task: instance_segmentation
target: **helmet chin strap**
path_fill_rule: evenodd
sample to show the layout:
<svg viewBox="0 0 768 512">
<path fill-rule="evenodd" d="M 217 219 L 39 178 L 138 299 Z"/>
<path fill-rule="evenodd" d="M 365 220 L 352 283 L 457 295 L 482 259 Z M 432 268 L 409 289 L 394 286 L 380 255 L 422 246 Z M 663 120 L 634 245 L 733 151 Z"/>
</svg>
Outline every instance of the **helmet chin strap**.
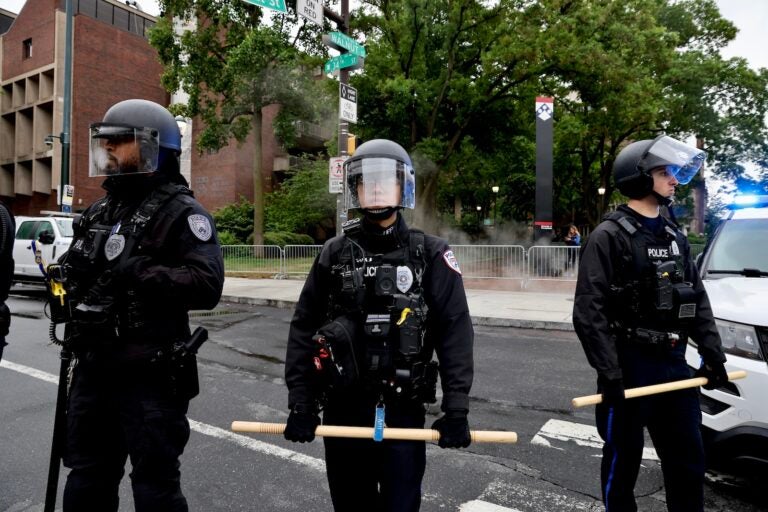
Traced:
<svg viewBox="0 0 768 512">
<path fill-rule="evenodd" d="M 653 190 L 652 194 L 656 199 L 658 203 L 660 206 L 669 207 L 674 203 L 674 196 L 666 197 L 663 196 L 654 191 Z"/>
<path fill-rule="evenodd" d="M 362 208 L 361 210 L 367 219 L 377 221 L 384 220 L 392 216 L 400 207 L 388 207 L 378 211 L 374 212 L 370 209 L 366 208 Z"/>
<path fill-rule="evenodd" d="M 657 200 L 660 206 L 666 207 L 668 212 L 669 218 L 675 225 L 679 226 L 679 224 L 673 210 L 672 206 L 674 203 L 674 196 L 666 197 L 663 196 L 654 191 L 652 194 Z"/>
</svg>

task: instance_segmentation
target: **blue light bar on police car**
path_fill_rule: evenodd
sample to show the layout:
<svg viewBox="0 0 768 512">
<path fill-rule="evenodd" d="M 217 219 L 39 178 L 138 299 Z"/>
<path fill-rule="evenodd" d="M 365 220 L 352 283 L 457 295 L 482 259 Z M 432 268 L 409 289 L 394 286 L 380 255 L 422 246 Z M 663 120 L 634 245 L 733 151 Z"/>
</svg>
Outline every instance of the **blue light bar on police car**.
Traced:
<svg viewBox="0 0 768 512">
<path fill-rule="evenodd" d="M 730 206 L 733 208 L 746 207 L 760 207 L 768 205 L 768 195 L 746 194 L 744 195 L 738 195 L 734 197 Z"/>
</svg>

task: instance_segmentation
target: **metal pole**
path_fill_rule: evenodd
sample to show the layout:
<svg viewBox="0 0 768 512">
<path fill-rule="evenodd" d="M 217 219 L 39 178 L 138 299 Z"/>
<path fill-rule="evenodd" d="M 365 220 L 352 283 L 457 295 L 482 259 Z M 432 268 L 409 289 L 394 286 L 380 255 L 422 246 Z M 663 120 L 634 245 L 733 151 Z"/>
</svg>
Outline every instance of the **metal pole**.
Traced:
<svg viewBox="0 0 768 512">
<path fill-rule="evenodd" d="M 339 156 L 348 156 L 347 148 L 348 122 L 339 118 L 338 133 Z M 343 194 L 337 194 L 336 236 L 340 236 L 342 232 L 342 225 L 347 219 L 347 215 L 343 203 Z M 338 24 L 338 30 L 347 35 L 349 31 L 349 0 L 341 0 L 341 13 L 340 20 L 336 20 Z M 349 71 L 346 69 L 339 69 L 339 75 L 340 83 L 346 85 L 349 83 Z"/>
<path fill-rule="evenodd" d="M 65 58 L 64 61 L 64 90 L 62 131 L 60 135 L 60 139 L 62 148 L 61 153 L 61 172 L 59 190 L 59 198 L 61 210 L 65 209 L 63 202 L 63 196 L 64 186 L 69 184 L 70 148 L 70 128 L 71 106 L 72 59 L 72 43 L 73 21 L 73 0 L 66 0 Z"/>
</svg>

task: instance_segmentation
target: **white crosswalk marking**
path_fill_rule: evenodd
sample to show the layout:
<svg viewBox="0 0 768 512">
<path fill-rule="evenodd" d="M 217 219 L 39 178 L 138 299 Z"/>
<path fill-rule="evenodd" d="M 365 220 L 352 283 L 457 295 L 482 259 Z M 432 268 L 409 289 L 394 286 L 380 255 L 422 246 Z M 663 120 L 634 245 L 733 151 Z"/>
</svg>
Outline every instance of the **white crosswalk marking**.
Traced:
<svg viewBox="0 0 768 512">
<path fill-rule="evenodd" d="M 598 433 L 596 427 L 588 425 L 560 420 L 550 419 L 544 425 L 532 439 L 531 444 L 546 446 L 563 450 L 564 448 L 553 446 L 550 440 L 567 441 L 572 441 L 581 446 L 602 449 L 603 442 Z M 643 451 L 643 459 L 659 461 L 659 459 L 655 449 L 647 447 Z"/>
<path fill-rule="evenodd" d="M 519 510 L 500 506 L 480 500 L 473 500 L 462 504 L 459 508 L 459 512 L 520 512 Z"/>
</svg>

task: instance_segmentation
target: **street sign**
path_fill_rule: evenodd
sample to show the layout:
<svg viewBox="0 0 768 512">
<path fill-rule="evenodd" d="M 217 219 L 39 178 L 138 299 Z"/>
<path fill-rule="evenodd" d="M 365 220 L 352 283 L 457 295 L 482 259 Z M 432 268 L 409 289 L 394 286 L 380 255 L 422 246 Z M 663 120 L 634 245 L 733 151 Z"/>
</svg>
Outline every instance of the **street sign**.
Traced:
<svg viewBox="0 0 768 512">
<path fill-rule="evenodd" d="M 73 185 L 64 185 L 63 192 L 61 200 L 61 204 L 71 206 L 73 204 L 73 200 L 75 188 Z"/>
<path fill-rule="evenodd" d="M 286 5 L 285 0 L 244 0 L 248 3 L 282 12 L 287 14 L 287 9 Z"/>
<path fill-rule="evenodd" d="M 353 123 L 357 123 L 357 90 L 354 88 L 346 84 L 340 83 L 340 94 L 339 117 L 341 119 Z"/>
<path fill-rule="evenodd" d="M 322 36 L 322 40 L 325 45 L 340 51 L 345 50 L 352 54 L 362 57 L 366 57 L 366 52 L 364 47 L 355 40 L 347 35 L 337 31 L 331 32 Z"/>
<path fill-rule="evenodd" d="M 296 9 L 298 14 L 311 22 L 322 26 L 324 20 L 323 5 L 321 0 L 297 0 L 297 4 Z"/>
<path fill-rule="evenodd" d="M 352 53 L 347 53 L 336 56 L 325 62 L 324 69 L 324 73 L 328 74 L 340 69 L 348 68 L 351 70 L 363 68 L 364 59 Z"/>
<path fill-rule="evenodd" d="M 343 179 L 343 163 L 349 157 L 343 156 L 339 156 L 337 157 L 331 157 L 329 163 L 329 193 L 336 194 L 340 194 L 344 192 Z"/>
</svg>

